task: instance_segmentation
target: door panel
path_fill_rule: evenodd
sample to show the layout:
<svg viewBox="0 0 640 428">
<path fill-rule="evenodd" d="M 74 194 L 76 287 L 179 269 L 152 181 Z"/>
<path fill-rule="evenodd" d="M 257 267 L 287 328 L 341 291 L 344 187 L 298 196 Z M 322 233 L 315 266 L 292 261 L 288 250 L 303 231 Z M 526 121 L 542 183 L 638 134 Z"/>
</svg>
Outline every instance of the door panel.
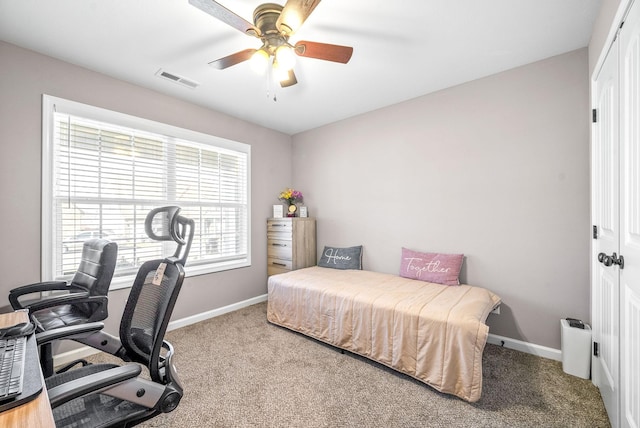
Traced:
<svg viewBox="0 0 640 428">
<path fill-rule="evenodd" d="M 630 10 L 620 34 L 620 92 L 621 96 L 620 113 L 621 124 L 620 147 L 620 154 L 622 162 L 620 197 L 621 229 L 620 253 L 624 256 L 625 266 L 620 272 L 621 299 L 622 303 L 621 324 L 621 367 L 623 371 L 621 390 L 621 427 L 640 427 L 640 2 L 636 1 Z"/>
<path fill-rule="evenodd" d="M 598 239 L 593 241 L 592 265 L 593 269 L 593 340 L 599 343 L 599 357 L 593 360 L 594 381 L 600 389 L 612 426 L 617 427 L 619 419 L 619 273 L 617 266 L 606 266 L 598 261 L 598 253 L 604 253 L 611 256 L 614 252 L 619 253 L 619 183 L 620 172 L 619 163 L 619 128 L 618 45 L 614 43 L 595 82 L 595 105 L 598 117 L 593 130 L 592 162 L 593 222 L 599 228 Z"/>
</svg>

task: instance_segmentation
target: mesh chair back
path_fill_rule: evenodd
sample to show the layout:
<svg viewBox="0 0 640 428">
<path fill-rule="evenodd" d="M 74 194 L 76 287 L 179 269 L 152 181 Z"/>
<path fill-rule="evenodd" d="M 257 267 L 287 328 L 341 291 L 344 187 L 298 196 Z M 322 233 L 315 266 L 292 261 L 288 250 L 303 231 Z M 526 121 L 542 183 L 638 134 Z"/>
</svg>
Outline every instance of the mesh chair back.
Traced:
<svg viewBox="0 0 640 428">
<path fill-rule="evenodd" d="M 181 265 L 161 260 L 153 260 L 143 264 L 139 270 L 127 302 L 121 324 L 119 333 L 122 344 L 128 358 L 147 366 L 154 381 L 161 381 L 162 360 L 160 355 L 164 336 L 172 312 L 184 279 L 184 270 Z"/>
</svg>

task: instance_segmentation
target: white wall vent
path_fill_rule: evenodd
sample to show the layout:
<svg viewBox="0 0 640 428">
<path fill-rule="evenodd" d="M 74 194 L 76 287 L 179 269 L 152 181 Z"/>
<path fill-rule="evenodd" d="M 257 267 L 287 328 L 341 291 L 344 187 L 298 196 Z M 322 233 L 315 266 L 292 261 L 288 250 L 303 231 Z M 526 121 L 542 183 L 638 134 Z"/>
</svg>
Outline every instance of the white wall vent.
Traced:
<svg viewBox="0 0 640 428">
<path fill-rule="evenodd" d="M 199 86 L 199 83 L 181 76 L 177 75 L 173 73 L 170 73 L 160 68 L 156 73 L 156 75 L 165 79 L 169 80 L 187 87 L 193 89 Z"/>
</svg>

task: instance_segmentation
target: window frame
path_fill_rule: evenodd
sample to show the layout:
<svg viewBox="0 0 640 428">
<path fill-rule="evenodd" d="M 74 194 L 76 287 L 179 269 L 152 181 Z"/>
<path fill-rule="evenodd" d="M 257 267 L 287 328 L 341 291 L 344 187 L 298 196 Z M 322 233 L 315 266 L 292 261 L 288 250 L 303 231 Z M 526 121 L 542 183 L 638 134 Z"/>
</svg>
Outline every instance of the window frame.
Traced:
<svg viewBox="0 0 640 428">
<path fill-rule="evenodd" d="M 53 204 L 54 170 L 54 113 L 59 112 L 110 124 L 163 135 L 169 137 L 193 142 L 222 149 L 245 153 L 247 157 L 246 185 L 247 191 L 247 232 L 247 253 L 245 258 L 235 260 L 215 262 L 190 266 L 188 262 L 185 267 L 186 276 L 194 276 L 251 266 L 251 145 L 147 119 L 65 99 L 43 94 L 42 103 L 42 155 L 41 246 L 41 281 L 55 280 L 54 257 L 54 245 L 55 241 L 54 220 L 51 208 Z M 114 277 L 110 289 L 112 290 L 131 287 L 135 274 L 130 275 Z"/>
</svg>

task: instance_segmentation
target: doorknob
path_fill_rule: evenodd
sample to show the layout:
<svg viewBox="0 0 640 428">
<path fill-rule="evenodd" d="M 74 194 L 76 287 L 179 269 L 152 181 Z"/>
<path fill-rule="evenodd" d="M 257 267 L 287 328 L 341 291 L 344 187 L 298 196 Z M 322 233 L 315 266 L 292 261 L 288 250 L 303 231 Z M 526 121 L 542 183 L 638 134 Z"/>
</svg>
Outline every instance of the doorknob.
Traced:
<svg viewBox="0 0 640 428">
<path fill-rule="evenodd" d="M 606 255 L 606 254 L 601 252 L 601 253 L 598 254 L 598 261 L 602 263 L 606 266 L 610 266 L 613 264 L 613 260 L 611 256 Z"/>
<path fill-rule="evenodd" d="M 606 255 L 607 254 L 600 252 L 597 257 L 598 261 L 602 263 L 606 266 L 608 267 L 614 265 L 612 264 L 616 264 L 620 266 L 620 270 L 624 268 L 624 257 L 620 254 L 619 258 L 615 252 L 610 256 Z"/>
<path fill-rule="evenodd" d="M 612 255 L 612 263 L 620 266 L 620 270 L 624 268 L 624 258 L 621 254 L 618 258 L 615 252 Z"/>
</svg>

